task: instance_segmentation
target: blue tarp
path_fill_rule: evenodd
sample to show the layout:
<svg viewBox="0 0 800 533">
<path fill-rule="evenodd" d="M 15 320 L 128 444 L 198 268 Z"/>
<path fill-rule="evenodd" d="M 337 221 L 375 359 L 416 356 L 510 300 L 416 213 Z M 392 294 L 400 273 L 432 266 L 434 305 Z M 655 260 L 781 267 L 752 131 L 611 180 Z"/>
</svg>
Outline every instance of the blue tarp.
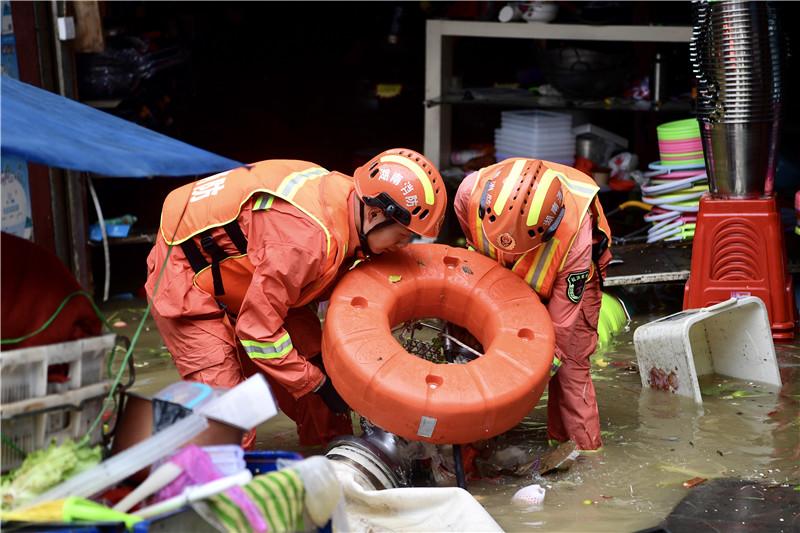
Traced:
<svg viewBox="0 0 800 533">
<path fill-rule="evenodd" d="M 184 176 L 224 171 L 242 164 L 214 154 L 74 101 L 3 75 L 1 97 L 2 107 L 0 144 L 3 155 L 16 155 L 26 160 L 54 167 L 85 171 L 107 176 L 130 177 L 159 176 Z"/>
</svg>

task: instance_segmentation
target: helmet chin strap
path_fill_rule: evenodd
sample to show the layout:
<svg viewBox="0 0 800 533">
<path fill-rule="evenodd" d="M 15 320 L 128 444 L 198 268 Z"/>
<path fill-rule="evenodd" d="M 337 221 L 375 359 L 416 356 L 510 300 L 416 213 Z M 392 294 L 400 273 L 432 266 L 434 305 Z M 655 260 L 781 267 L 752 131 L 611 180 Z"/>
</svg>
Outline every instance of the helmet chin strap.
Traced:
<svg viewBox="0 0 800 533">
<path fill-rule="evenodd" d="M 358 236 L 362 253 L 366 256 L 371 256 L 376 254 L 370 249 L 367 238 L 370 233 L 386 226 L 397 223 L 394 219 L 389 218 L 377 224 L 366 232 L 363 231 L 363 227 L 365 222 L 365 203 L 359 200 L 360 216 L 360 223 L 358 229 Z"/>
<path fill-rule="evenodd" d="M 363 202 L 359 198 L 360 220 L 358 231 L 358 236 L 360 244 L 361 250 L 364 256 L 369 256 L 374 255 L 371 250 L 368 243 L 367 236 L 364 232 L 363 229 L 365 217 L 365 206 Z"/>
</svg>

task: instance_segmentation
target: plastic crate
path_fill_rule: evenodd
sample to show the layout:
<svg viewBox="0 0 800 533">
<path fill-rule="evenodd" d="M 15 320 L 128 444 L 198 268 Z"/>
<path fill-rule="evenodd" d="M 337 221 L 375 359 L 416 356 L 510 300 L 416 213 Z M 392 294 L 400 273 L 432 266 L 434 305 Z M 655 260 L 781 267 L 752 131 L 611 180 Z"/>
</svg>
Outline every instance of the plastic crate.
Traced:
<svg viewBox="0 0 800 533">
<path fill-rule="evenodd" d="M 110 333 L 100 336 L 86 338 L 67 342 L 0 352 L 0 400 L 3 404 L 25 400 L 68 391 L 99 383 L 105 379 L 105 359 L 115 344 L 116 334 Z M 48 367 L 60 364 L 68 364 L 68 379 L 65 383 L 48 383 Z"/>
<path fill-rule="evenodd" d="M 258 475 L 277 470 L 278 468 L 277 462 L 281 459 L 286 460 L 302 460 L 303 456 L 299 453 L 290 451 L 271 450 L 269 451 L 255 451 L 245 452 L 244 459 L 247 467 L 253 475 Z"/>
<path fill-rule="evenodd" d="M 0 457 L 0 463 L 4 472 L 15 468 L 21 464 L 24 458 L 20 450 L 26 454 L 45 447 L 52 441 L 60 442 L 67 438 L 75 440 L 82 438 L 88 431 L 91 424 L 102 410 L 104 399 L 111 384 L 107 381 L 57 395 L 46 396 L 42 398 L 2 405 L 2 451 Z M 102 424 L 98 424 L 91 436 L 90 444 L 100 443 L 102 436 Z"/>
<path fill-rule="evenodd" d="M 698 376 L 714 373 L 748 381 L 757 381 L 776 387 L 781 387 L 781 379 L 766 308 L 761 300 L 755 297 L 732 298 L 710 307 L 683 311 L 640 326 L 634 333 L 634 344 L 643 388 L 649 387 L 692 398 L 696 403 L 703 403 Z"/>
</svg>

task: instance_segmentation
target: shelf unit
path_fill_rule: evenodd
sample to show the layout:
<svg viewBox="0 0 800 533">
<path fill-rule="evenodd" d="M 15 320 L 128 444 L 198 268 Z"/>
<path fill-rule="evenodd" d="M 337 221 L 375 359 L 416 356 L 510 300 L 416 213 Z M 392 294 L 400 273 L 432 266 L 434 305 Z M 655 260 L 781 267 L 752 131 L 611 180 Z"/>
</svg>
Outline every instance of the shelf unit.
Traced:
<svg viewBox="0 0 800 533">
<path fill-rule="evenodd" d="M 522 94 L 523 91 L 516 95 L 496 95 L 486 94 L 486 89 L 464 89 L 456 91 L 451 91 L 437 98 L 425 102 L 427 107 L 442 105 L 477 105 L 514 106 L 522 108 L 561 109 L 603 110 L 626 111 L 679 111 L 690 112 L 693 104 L 688 99 L 682 100 L 674 100 L 662 102 L 657 108 L 649 101 L 613 97 L 600 100 L 566 98 L 558 96 L 542 96 L 531 94 Z"/>
<path fill-rule="evenodd" d="M 682 26 L 599 26 L 516 22 L 508 23 L 443 20 L 428 20 L 426 30 L 425 126 L 424 139 L 424 154 L 441 168 L 443 160 L 447 162 L 451 147 L 451 105 L 459 102 L 453 101 L 446 83 L 452 77 L 452 57 L 454 40 L 459 37 L 518 39 L 550 39 L 587 41 L 689 43 L 691 36 L 691 28 Z M 529 106 L 536 106 L 536 101 L 530 100 Z"/>
</svg>

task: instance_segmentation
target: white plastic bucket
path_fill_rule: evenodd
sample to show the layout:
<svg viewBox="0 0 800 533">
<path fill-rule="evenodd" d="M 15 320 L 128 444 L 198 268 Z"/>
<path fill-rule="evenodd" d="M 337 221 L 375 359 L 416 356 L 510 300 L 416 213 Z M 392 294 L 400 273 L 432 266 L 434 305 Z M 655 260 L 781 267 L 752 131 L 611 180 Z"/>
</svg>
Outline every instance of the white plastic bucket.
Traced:
<svg viewBox="0 0 800 533">
<path fill-rule="evenodd" d="M 697 376 L 714 373 L 749 381 L 755 381 L 780 387 L 781 380 L 766 308 L 759 298 L 750 296 L 741 298 L 734 298 L 706 308 L 688 310 L 671 315 L 641 326 L 634 333 L 634 344 L 643 388 L 654 388 L 693 398 L 698 403 L 703 403 Z"/>
</svg>

